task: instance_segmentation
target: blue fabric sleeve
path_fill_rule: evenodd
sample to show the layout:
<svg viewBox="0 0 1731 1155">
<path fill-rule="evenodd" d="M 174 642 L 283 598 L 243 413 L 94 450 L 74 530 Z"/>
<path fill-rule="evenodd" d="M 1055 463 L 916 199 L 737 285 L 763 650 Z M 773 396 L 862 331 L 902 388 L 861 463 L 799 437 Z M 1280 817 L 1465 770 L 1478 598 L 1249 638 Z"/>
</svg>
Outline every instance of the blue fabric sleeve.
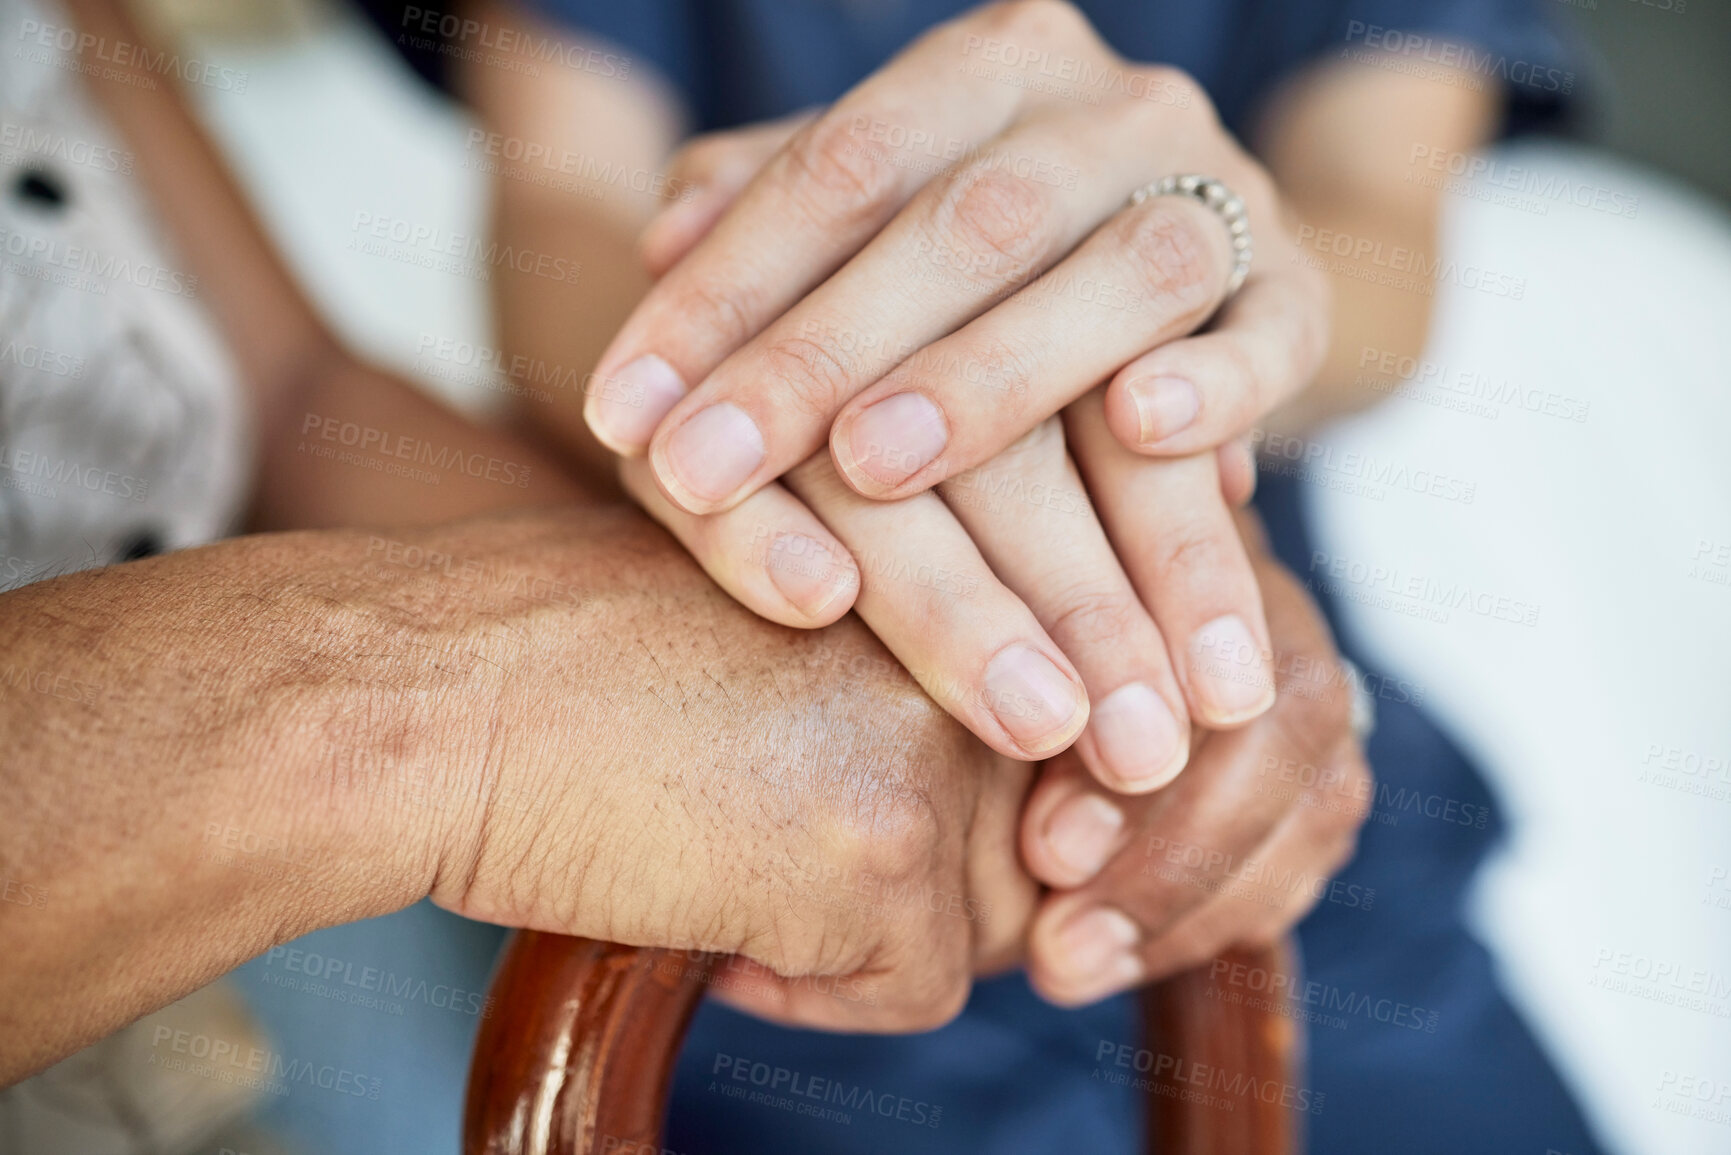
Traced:
<svg viewBox="0 0 1731 1155">
<path fill-rule="evenodd" d="M 1245 111 L 1259 111 L 1278 86 L 1297 70 L 1334 60 L 1352 60 L 1417 76 L 1444 76 L 1446 68 L 1464 71 L 1463 83 L 1492 89 L 1499 85 L 1506 99 L 1506 131 L 1516 132 L 1554 125 L 1574 111 L 1584 53 L 1578 40 L 1565 34 L 1546 7 L 1546 0 L 1327 0 L 1323 3 L 1283 4 L 1276 1 L 1258 6 L 1277 20 L 1281 12 L 1297 26 L 1287 29 L 1274 53 L 1257 62 L 1259 74 L 1243 77 Z"/>
<path fill-rule="evenodd" d="M 1214 0 L 1077 0 L 1105 39 L 1128 59 L 1176 64 L 1205 83 L 1227 123 L 1242 134 L 1283 81 L 1307 66 L 1338 59 L 1356 59 L 1398 72 L 1441 75 L 1444 64 L 1467 71 L 1466 84 L 1500 87 L 1507 96 L 1511 127 L 1522 129 L 1553 119 L 1571 105 L 1580 53 L 1575 43 L 1560 34 L 1542 0 Z M 895 5 L 839 0 L 530 0 L 547 16 L 617 45 L 664 75 L 685 98 L 699 126 L 713 128 L 776 116 L 832 100 L 926 28 L 973 6 L 965 0 L 900 0 Z"/>
</svg>

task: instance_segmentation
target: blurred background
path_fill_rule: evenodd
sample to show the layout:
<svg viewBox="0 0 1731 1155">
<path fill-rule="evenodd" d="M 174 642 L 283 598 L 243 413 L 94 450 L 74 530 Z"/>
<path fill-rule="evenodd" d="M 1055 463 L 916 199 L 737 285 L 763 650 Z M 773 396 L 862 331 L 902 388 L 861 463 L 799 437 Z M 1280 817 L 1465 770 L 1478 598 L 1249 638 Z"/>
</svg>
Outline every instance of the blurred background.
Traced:
<svg viewBox="0 0 1731 1155">
<path fill-rule="evenodd" d="M 1570 0 L 1553 14 L 1588 46 L 1582 114 L 1565 139 L 1519 140 L 1498 147 L 1498 158 L 1631 199 L 1639 211 L 1616 217 L 1567 204 L 1524 210 L 1479 194 L 1449 197 L 1448 255 L 1525 274 L 1530 287 L 1520 308 L 1441 285 L 1428 361 L 1567 398 L 1586 420 L 1555 420 L 1508 403 L 1464 411 L 1417 387 L 1323 433 L 1327 446 L 1425 465 L 1475 484 L 1471 504 L 1396 492 L 1372 500 L 1323 483 L 1306 494 L 1321 554 L 1385 565 L 1538 605 L 1531 629 L 1460 614 L 1445 627 L 1343 590 L 1348 626 L 1388 672 L 1409 678 L 1490 779 L 1515 832 L 1481 879 L 1474 918 L 1512 993 L 1612 1151 L 1640 1155 L 1713 1155 L 1731 1151 L 1731 1124 L 1674 1095 L 1679 1075 L 1731 1088 L 1731 907 L 1714 890 L 1731 861 L 1731 782 L 1666 770 L 1731 755 L 1731 575 L 1708 561 L 1731 536 L 1731 216 L 1731 5 L 1721 0 Z M 424 87 L 359 16 L 321 0 L 146 0 L 157 30 L 248 77 L 244 94 L 197 91 L 198 108 L 313 297 L 352 345 L 470 410 L 498 403 L 497 382 L 424 356 L 429 337 L 490 345 L 486 285 L 364 252 L 355 242 L 357 213 L 397 216 L 463 234 L 482 230 L 487 178 L 464 165 L 468 116 Z M 394 1117 L 383 1104 L 271 1104 L 262 1116 L 280 1139 L 242 1130 L 223 1141 L 261 1153 L 289 1134 L 295 1149 L 326 1150 L 358 1132 L 455 1135 L 455 1098 L 436 1111 Z M 1661 990 L 1605 983 L 1608 960 L 1627 954 L 1705 974 L 1705 1009 L 1665 1005 Z M 365 1045 L 378 1023 L 304 998 L 268 1028 Z M 429 1046 L 408 1077 L 438 1085 L 460 1078 L 471 1020 L 441 1023 L 443 1060 Z M 240 990 L 265 1001 L 263 963 L 237 973 Z M 484 960 L 491 940 L 453 946 Z"/>
</svg>

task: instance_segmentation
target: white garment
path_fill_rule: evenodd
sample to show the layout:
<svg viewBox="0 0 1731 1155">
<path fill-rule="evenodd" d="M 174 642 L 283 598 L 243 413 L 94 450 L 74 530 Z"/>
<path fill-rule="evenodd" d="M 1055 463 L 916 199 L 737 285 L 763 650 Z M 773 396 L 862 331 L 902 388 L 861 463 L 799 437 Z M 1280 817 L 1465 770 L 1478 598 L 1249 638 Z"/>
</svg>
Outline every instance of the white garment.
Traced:
<svg viewBox="0 0 1731 1155">
<path fill-rule="evenodd" d="M 252 465 L 250 418 L 237 370 L 205 312 L 198 282 L 167 246 L 134 172 L 137 160 L 84 94 L 80 68 L 99 63 L 99 51 L 73 52 L 73 25 L 56 6 L 31 0 L 0 0 L 0 440 L 0 591 L 50 576 L 206 542 L 231 530 L 244 507 Z M 166 67 L 150 79 L 158 85 L 179 82 Z"/>
<path fill-rule="evenodd" d="M 1460 740 L 1496 791 L 1511 835 L 1477 880 L 1475 927 L 1498 961 L 1503 982 L 1610 1149 L 1632 1155 L 1720 1155 L 1731 1150 L 1731 571 L 1731 388 L 1731 219 L 1658 176 L 1578 148 L 1534 141 L 1492 151 L 1498 181 L 1452 182 L 1431 345 L 1386 403 L 1317 436 L 1308 492 L 1315 553 L 1305 577 L 1335 593 L 1344 623 L 1383 670 L 1426 688 L 1426 707 Z"/>
</svg>

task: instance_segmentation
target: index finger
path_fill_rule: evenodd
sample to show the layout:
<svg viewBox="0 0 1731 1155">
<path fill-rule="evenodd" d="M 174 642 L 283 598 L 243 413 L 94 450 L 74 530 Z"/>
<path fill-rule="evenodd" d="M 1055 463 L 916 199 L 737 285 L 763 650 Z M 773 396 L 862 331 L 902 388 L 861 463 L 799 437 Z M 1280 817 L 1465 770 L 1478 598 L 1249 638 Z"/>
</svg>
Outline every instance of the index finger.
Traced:
<svg viewBox="0 0 1731 1155">
<path fill-rule="evenodd" d="M 1086 22 L 1061 5 L 1007 5 L 939 27 L 927 33 L 796 135 L 768 164 L 703 240 L 640 303 L 596 366 L 597 379 L 608 388 L 591 389 L 584 416 L 598 439 L 619 454 L 633 456 L 644 451 L 650 431 L 613 397 L 680 396 L 859 250 L 919 189 L 972 146 L 1001 132 L 1023 103 L 1045 99 L 953 67 L 969 35 L 1012 20 L 1028 26 L 1018 34 L 1067 43 L 1086 33 Z M 719 458 L 726 437 L 732 466 L 762 452 L 762 439 L 742 410 L 724 407 L 711 421 Z"/>
</svg>

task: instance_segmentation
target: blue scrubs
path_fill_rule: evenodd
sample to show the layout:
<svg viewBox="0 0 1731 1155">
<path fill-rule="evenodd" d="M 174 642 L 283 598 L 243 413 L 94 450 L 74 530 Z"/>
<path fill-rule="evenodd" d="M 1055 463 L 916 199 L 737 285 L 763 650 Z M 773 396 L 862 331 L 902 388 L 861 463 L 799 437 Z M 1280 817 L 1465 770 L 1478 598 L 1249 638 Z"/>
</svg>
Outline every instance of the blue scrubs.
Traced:
<svg viewBox="0 0 1731 1155">
<path fill-rule="evenodd" d="M 1308 1030 L 1309 1068 L 1303 1079 L 1310 1149 L 1316 1155 L 1589 1155 L 1599 1150 L 1569 1094 L 1496 982 L 1492 960 L 1463 924 L 1463 908 L 1471 877 L 1501 831 L 1494 798 L 1465 756 L 1412 702 L 1422 690 L 1379 673 L 1359 656 L 1319 594 L 1344 650 L 1366 671 L 1366 686 L 1378 695 L 1378 724 L 1367 751 L 1378 780 L 1372 817 L 1362 829 L 1358 854 L 1298 931 L 1307 980 L 1299 1006 Z M 1109 1081 L 1120 1068 L 1103 1046 L 1141 1045 L 1138 1009 L 1129 995 L 1072 1012 L 1039 1001 L 1019 974 L 979 984 L 960 1018 L 939 1031 L 917 1036 L 838 1036 L 774 1027 L 709 1002 L 700 1010 L 677 1072 L 667 1146 L 682 1155 L 770 1152 L 1043 1155 L 1059 1151 L 1128 1155 L 1143 1151 L 1143 1094 Z M 1281 560 L 1302 574 L 1309 558 L 1297 482 L 1271 476 L 1261 482 L 1257 501 Z M 789 1093 L 796 1074 L 805 1093 Z"/>
<path fill-rule="evenodd" d="M 1471 876 L 1500 832 L 1495 800 L 1462 752 L 1423 714 L 1417 688 L 1379 676 L 1335 623 L 1336 635 L 1378 693 L 1378 726 L 1367 751 L 1378 778 L 1375 809 L 1361 836 L 1358 855 L 1298 931 L 1309 979 L 1302 1002 L 1310 1053 L 1304 1088 L 1311 1150 L 1318 1155 L 1592 1155 L 1599 1150 L 1564 1086 L 1497 984 L 1491 960 L 1462 921 Z M 1068 1150 L 1117 1155 L 1143 1151 L 1143 1095 L 1114 1082 L 1113 1047 L 1139 1045 L 1140 1023 L 1130 996 L 1069 1012 L 1046 1005 L 1018 974 L 979 984 L 961 1017 L 942 1030 L 914 1037 L 838 1036 L 774 1027 L 709 1003 L 699 1012 L 677 1074 L 667 1146 L 680 1155 L 795 1152 L 1032 1155 Z M 1569 53 L 1541 16 L 1539 0 L 1081 0 L 1094 25 L 1127 58 L 1178 64 L 1206 84 L 1227 124 L 1242 135 L 1276 86 L 1302 66 L 1412 33 L 1420 55 L 1446 40 L 1474 45 L 1483 74 L 1506 85 L 1511 128 L 1557 115 L 1574 86 Z M 682 92 L 702 128 L 726 127 L 833 100 L 928 25 L 973 6 L 961 0 L 538 0 L 547 14 L 613 41 L 634 63 L 657 69 Z M 281 1103 L 271 1114 L 318 1150 L 451 1152 L 475 1016 L 415 996 L 378 1010 L 286 983 L 286 955 L 242 967 L 239 977 L 279 1039 L 387 1073 L 383 1104 Z M 318 966 L 352 976 L 355 963 L 393 968 L 393 989 L 415 991 L 403 974 L 474 991 L 499 934 L 421 905 L 396 916 L 312 935 L 294 946 L 323 954 Z M 1279 555 L 1299 573 L 1309 558 L 1296 483 L 1269 476 L 1257 498 Z M 438 57 L 397 43 L 410 62 L 430 73 Z"/>
</svg>

